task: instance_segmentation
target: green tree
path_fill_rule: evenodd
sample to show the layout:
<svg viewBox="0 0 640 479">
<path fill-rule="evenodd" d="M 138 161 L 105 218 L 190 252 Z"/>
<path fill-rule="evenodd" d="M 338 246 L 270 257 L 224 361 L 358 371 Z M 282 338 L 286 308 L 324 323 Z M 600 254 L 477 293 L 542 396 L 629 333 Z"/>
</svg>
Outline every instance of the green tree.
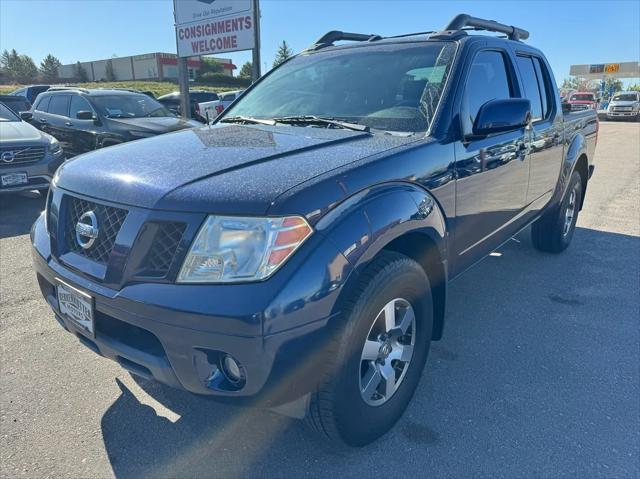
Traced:
<svg viewBox="0 0 640 479">
<path fill-rule="evenodd" d="M 112 82 L 117 80 L 113 65 L 112 59 L 108 59 L 105 66 L 105 71 L 106 79 L 107 81 Z"/>
<path fill-rule="evenodd" d="M 88 75 L 86 70 L 78 60 L 74 68 L 74 74 L 77 79 L 81 82 L 87 82 L 88 80 Z"/>
<path fill-rule="evenodd" d="M 635 85 L 630 85 L 628 88 L 629 91 L 640 91 L 640 84 L 633 84 Z"/>
<path fill-rule="evenodd" d="M 289 47 L 286 42 L 283 40 L 277 51 L 276 56 L 273 63 L 273 69 L 285 61 L 293 55 L 293 51 Z"/>
<path fill-rule="evenodd" d="M 2 71 L 2 76 L 11 81 L 26 83 L 27 82 L 32 82 L 37 79 L 38 70 L 32 58 L 27 55 L 19 55 L 16 50 L 12 49 L 10 52 L 5 49 L 0 58 L 0 68 Z"/>
<path fill-rule="evenodd" d="M 562 89 L 571 89 L 579 91 L 593 91 L 597 89 L 597 84 L 593 80 L 589 80 L 580 77 L 570 76 L 571 77 L 565 78 L 561 86 Z"/>
<path fill-rule="evenodd" d="M 198 74 L 200 80 L 204 75 L 208 73 L 213 74 L 222 74 L 224 70 L 221 63 L 211 58 L 203 57 L 201 60 L 201 65 Z"/>
<path fill-rule="evenodd" d="M 56 82 L 59 78 L 59 72 L 58 70 L 62 63 L 54 56 L 49 53 L 42 61 L 39 68 L 40 74 L 43 80 L 47 82 Z"/>
<path fill-rule="evenodd" d="M 252 62 L 248 61 L 242 65 L 242 66 L 239 73 L 239 77 L 242 78 L 251 78 L 252 76 Z"/>
</svg>

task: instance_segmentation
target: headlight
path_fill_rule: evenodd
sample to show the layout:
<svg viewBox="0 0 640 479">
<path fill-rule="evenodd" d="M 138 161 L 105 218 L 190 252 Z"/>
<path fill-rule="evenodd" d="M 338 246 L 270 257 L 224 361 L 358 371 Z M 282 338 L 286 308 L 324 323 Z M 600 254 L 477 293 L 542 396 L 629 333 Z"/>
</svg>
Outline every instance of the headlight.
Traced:
<svg viewBox="0 0 640 479">
<path fill-rule="evenodd" d="M 49 144 L 48 148 L 50 153 L 55 155 L 56 154 L 60 153 L 62 149 L 58 141 L 58 140 L 51 136 L 49 139 Z"/>
<path fill-rule="evenodd" d="M 209 216 L 201 227 L 182 266 L 177 281 L 183 283 L 222 283 L 255 281 L 267 278 L 277 270 L 311 234 L 312 230 L 304 218 L 295 216 L 276 218 L 228 217 L 216 216 Z"/>
</svg>

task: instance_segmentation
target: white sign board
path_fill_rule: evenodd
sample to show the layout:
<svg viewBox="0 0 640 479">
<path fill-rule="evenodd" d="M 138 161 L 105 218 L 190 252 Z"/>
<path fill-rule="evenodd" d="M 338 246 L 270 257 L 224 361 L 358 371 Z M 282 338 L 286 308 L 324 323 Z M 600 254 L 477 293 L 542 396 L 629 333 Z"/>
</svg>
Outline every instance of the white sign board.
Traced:
<svg viewBox="0 0 640 479">
<path fill-rule="evenodd" d="M 254 45 L 254 30 L 255 26 L 252 0 L 174 0 L 174 11 L 175 15 L 178 56 L 187 57 L 253 49 Z"/>
</svg>

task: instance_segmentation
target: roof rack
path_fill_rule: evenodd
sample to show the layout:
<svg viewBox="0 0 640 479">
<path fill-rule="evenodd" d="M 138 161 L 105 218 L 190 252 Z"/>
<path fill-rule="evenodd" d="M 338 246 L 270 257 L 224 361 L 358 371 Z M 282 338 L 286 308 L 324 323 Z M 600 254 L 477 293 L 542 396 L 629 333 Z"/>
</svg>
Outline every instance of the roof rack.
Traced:
<svg viewBox="0 0 640 479">
<path fill-rule="evenodd" d="M 89 92 L 89 90 L 85 88 L 72 86 L 53 86 L 48 89 L 47 92 L 56 91 L 72 90 L 81 91 L 87 93 Z"/>
<path fill-rule="evenodd" d="M 464 35 L 464 29 L 469 29 L 502 33 L 506 34 L 510 40 L 526 40 L 529 36 L 529 32 L 523 29 L 517 27 L 504 24 L 491 20 L 483 19 L 471 16 L 467 14 L 457 14 L 449 23 L 442 32 L 439 32 L 430 38 L 448 38 L 454 36 Z"/>
<path fill-rule="evenodd" d="M 314 44 L 306 50 L 316 50 L 330 46 L 335 42 L 344 40 L 353 41 L 374 41 L 382 39 L 381 35 L 373 34 L 362 34 L 338 31 L 334 30 L 328 32 L 317 40 Z"/>
</svg>

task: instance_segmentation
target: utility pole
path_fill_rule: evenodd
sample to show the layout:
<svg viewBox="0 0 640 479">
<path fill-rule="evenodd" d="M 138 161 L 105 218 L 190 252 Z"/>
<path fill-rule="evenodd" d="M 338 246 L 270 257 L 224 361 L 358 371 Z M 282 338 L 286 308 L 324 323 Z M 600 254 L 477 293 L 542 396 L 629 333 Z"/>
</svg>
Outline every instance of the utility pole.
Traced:
<svg viewBox="0 0 640 479">
<path fill-rule="evenodd" d="M 191 117 L 190 105 L 189 90 L 188 59 L 186 57 L 177 57 L 178 73 L 178 78 L 180 93 L 180 105 L 181 115 L 187 119 Z"/>
<path fill-rule="evenodd" d="M 181 115 L 185 118 L 189 119 L 191 116 L 190 106 L 189 89 L 188 62 L 188 58 L 179 57 L 179 51 L 178 38 L 176 34 L 176 45 L 177 61 L 178 79 L 180 94 L 180 105 Z M 179 0 L 174 0 L 174 26 L 177 22 L 177 13 L 176 2 Z M 163 68 L 161 64 L 159 68 Z"/>
<path fill-rule="evenodd" d="M 252 82 L 256 81 L 260 78 L 261 74 L 260 67 L 260 19 L 259 0 L 253 0 L 254 20 L 254 47 L 252 51 Z"/>
</svg>

